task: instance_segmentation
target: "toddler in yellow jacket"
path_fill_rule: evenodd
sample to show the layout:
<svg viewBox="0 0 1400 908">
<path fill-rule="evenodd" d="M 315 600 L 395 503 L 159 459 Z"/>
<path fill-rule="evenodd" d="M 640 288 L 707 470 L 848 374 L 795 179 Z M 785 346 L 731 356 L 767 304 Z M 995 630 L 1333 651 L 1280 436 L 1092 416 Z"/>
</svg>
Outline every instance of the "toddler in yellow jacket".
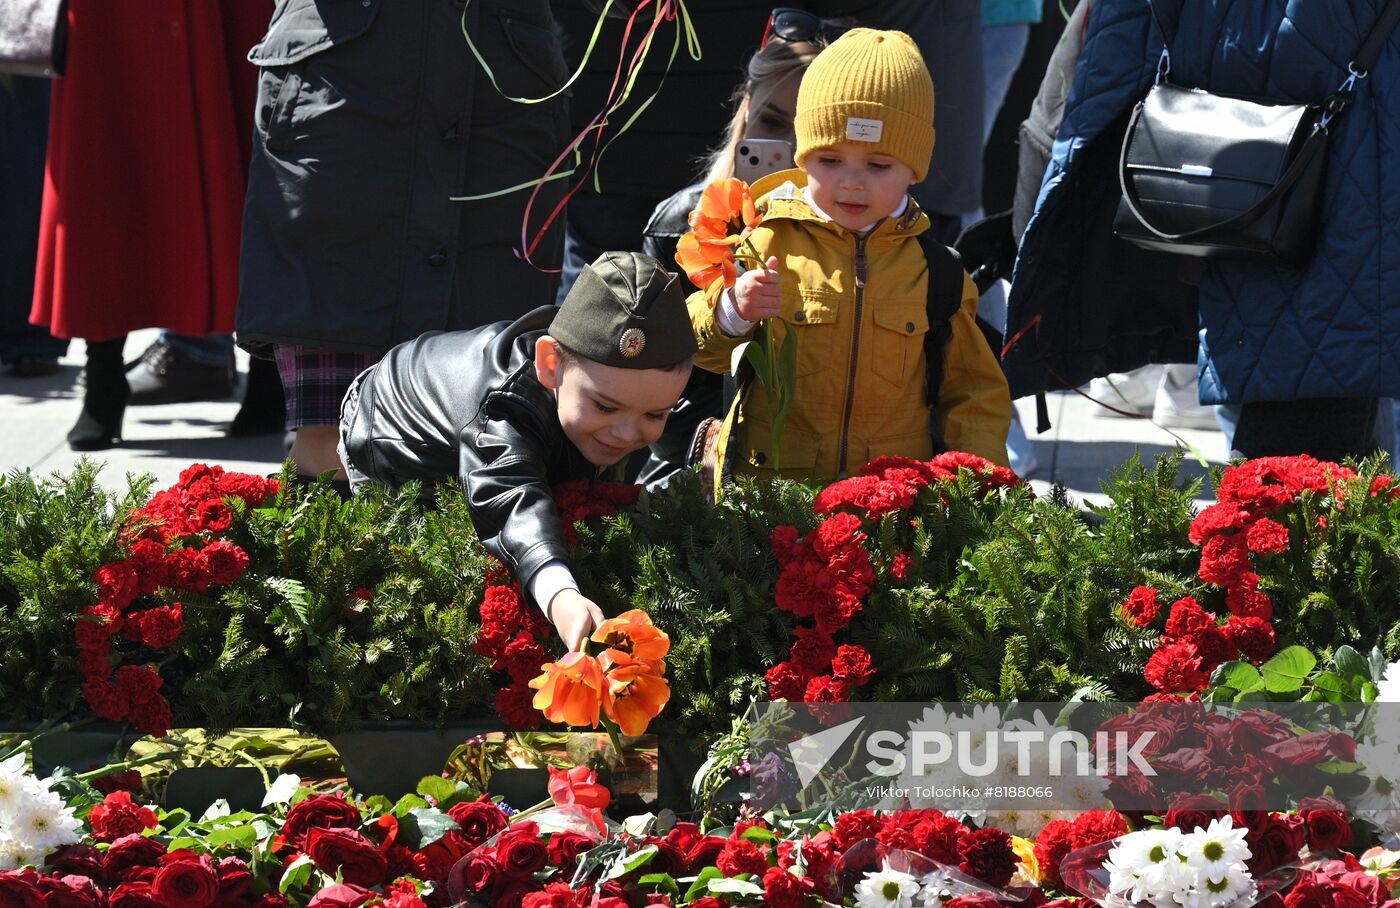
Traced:
<svg viewBox="0 0 1400 908">
<path fill-rule="evenodd" d="M 940 376 L 927 375 L 928 289 L 931 271 L 918 238 L 931 224 L 907 191 L 926 175 L 934 142 L 932 81 L 915 44 L 903 32 L 855 29 L 842 36 L 815 58 L 801 84 L 796 108 L 797 168 L 768 176 L 752 187 L 764 220 L 749 236 L 767 267 L 744 272 L 730 292 L 692 294 L 688 304 L 698 343 L 697 366 L 718 372 L 728 371 L 733 347 L 750 336 L 757 321 L 782 316 L 769 323 L 779 340 L 787 329 L 798 334 L 796 385 L 781 439 L 778 475 L 823 482 L 850 475 L 875 456 L 896 455 L 926 460 L 941 450 L 965 450 L 1003 465 L 1011 408 L 1008 387 L 995 355 L 975 324 L 978 293 L 969 276 L 962 274 L 961 303 L 952 317 Z M 761 382 L 746 383 L 721 429 L 717 445 L 727 472 L 774 474 L 768 406 Z"/>
</svg>

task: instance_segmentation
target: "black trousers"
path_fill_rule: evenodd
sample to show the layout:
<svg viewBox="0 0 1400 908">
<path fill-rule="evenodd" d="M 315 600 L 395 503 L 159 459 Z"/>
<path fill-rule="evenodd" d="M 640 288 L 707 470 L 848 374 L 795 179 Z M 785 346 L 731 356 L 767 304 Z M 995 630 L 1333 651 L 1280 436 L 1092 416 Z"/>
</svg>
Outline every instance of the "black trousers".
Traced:
<svg viewBox="0 0 1400 908">
<path fill-rule="evenodd" d="M 1250 403 L 1242 406 L 1233 442 L 1234 453 L 1247 458 L 1309 454 L 1321 460 L 1340 462 L 1348 457 L 1361 458 L 1378 451 L 1375 430 L 1378 399 L 1359 398 L 1317 398 L 1278 402 Z"/>
</svg>

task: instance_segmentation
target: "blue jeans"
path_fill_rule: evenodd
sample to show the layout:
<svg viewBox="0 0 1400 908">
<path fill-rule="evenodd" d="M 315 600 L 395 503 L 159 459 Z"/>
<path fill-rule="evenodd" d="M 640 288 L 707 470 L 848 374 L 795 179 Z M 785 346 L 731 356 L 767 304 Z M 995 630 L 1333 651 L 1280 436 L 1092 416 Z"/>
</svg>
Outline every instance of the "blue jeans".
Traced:
<svg viewBox="0 0 1400 908">
<path fill-rule="evenodd" d="M 159 339 L 187 356 L 193 361 L 201 365 L 212 366 L 224 366 L 234 357 L 234 340 L 232 334 L 214 334 L 203 336 L 182 335 L 163 330 Z"/>
</svg>

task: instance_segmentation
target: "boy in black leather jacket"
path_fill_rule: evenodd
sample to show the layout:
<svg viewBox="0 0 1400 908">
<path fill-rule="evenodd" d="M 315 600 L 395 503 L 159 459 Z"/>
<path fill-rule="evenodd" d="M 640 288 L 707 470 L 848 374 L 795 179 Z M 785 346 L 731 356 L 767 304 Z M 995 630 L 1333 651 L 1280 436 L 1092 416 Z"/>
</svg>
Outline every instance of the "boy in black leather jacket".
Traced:
<svg viewBox="0 0 1400 908">
<path fill-rule="evenodd" d="M 561 307 L 544 306 L 516 320 L 458 332 L 432 332 L 398 346 L 354 381 L 341 408 L 341 455 L 354 488 L 368 481 L 397 486 L 414 479 L 431 484 L 460 475 L 476 530 L 486 549 L 501 560 L 544 612 L 571 650 L 577 649 L 603 617 L 597 606 L 578 591 L 550 486 L 568 480 L 595 477 L 656 439 L 686 384 L 696 346 L 680 283 L 651 257 L 630 253 L 607 253 L 585 268 Z"/>
</svg>

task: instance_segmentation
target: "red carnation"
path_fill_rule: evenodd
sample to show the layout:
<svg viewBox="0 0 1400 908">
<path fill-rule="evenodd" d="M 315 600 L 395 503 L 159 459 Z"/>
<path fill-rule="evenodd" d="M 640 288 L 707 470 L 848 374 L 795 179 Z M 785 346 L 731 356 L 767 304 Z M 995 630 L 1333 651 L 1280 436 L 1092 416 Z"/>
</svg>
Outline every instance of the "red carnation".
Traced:
<svg viewBox="0 0 1400 908">
<path fill-rule="evenodd" d="M 1128 833 L 1129 829 L 1125 817 L 1115 810 L 1095 810 L 1082 811 L 1072 822 L 1073 848 L 1082 848 L 1110 840 Z"/>
<path fill-rule="evenodd" d="M 1165 628 L 1166 635 L 1172 639 L 1192 638 L 1209 628 L 1215 628 L 1216 616 L 1203 610 L 1195 598 L 1184 597 L 1173 604 Z"/>
<path fill-rule="evenodd" d="M 221 585 L 229 584 L 244 574 L 249 564 L 249 558 L 241 548 L 226 540 L 215 540 L 204 547 L 200 552 L 200 557 L 212 582 Z"/>
<path fill-rule="evenodd" d="M 764 904 L 773 908 L 803 908 L 807 903 L 807 897 L 814 889 L 811 879 L 799 877 L 780 867 L 769 867 L 763 875 Z"/>
<path fill-rule="evenodd" d="M 765 854 L 754 842 L 744 839 L 731 839 L 725 843 L 723 850 L 716 859 L 716 865 L 725 876 L 732 877 L 746 873 L 762 876 L 768 868 L 768 862 Z"/>
<path fill-rule="evenodd" d="M 163 682 L 162 678 L 151 666 L 123 665 L 117 669 L 116 676 L 117 685 L 122 689 L 133 703 L 148 700 L 156 695 Z"/>
<path fill-rule="evenodd" d="M 527 632 L 522 629 L 504 649 L 501 658 L 513 682 L 527 683 L 539 675 L 542 667 L 549 659 L 547 651 Z"/>
<path fill-rule="evenodd" d="M 1057 888 L 1064 888 L 1059 871 L 1061 863 L 1066 855 L 1075 848 L 1073 823 L 1066 820 L 1053 820 L 1036 836 L 1034 850 L 1036 863 L 1043 878 Z"/>
<path fill-rule="evenodd" d="M 494 701 L 494 705 L 503 722 L 511 729 L 533 729 L 539 727 L 543 718 L 542 714 L 532 706 L 535 692 L 529 688 L 527 682 L 516 682 L 504 687 L 497 692 Z"/>
<path fill-rule="evenodd" d="M 1275 629 L 1269 622 L 1257 617 L 1242 618 L 1236 615 L 1231 615 L 1223 629 L 1224 634 L 1230 641 L 1248 660 L 1257 664 L 1268 658 L 1276 649 Z"/>
<path fill-rule="evenodd" d="M 912 556 L 904 552 L 900 552 L 895 555 L 891 562 L 890 571 L 891 575 L 898 581 L 905 581 L 913 564 L 913 560 Z"/>
<path fill-rule="evenodd" d="M 112 721 L 121 721 L 126 720 L 130 706 L 127 694 L 115 685 L 99 677 L 89 677 L 82 687 L 82 692 L 85 700 L 97 716 Z"/>
<path fill-rule="evenodd" d="M 206 592 L 212 580 L 209 573 L 207 561 L 200 552 L 189 548 L 181 548 L 170 554 L 167 559 L 168 577 L 169 586 L 173 589 L 183 591 Z"/>
<path fill-rule="evenodd" d="M 1159 610 L 1155 588 L 1140 585 L 1134 588 L 1123 605 L 1123 610 L 1134 622 L 1137 626 L 1145 628 L 1151 624 Z"/>
<path fill-rule="evenodd" d="M 1003 888 L 1008 884 L 1015 870 L 1016 860 L 1009 835 L 998 829 L 987 827 L 964 834 L 959 842 L 960 869 L 996 888 Z"/>
<path fill-rule="evenodd" d="M 129 713 L 130 722 L 144 734 L 154 737 L 164 737 L 168 732 L 173 722 L 172 712 L 166 700 L 157 694 L 148 698 L 132 702 Z"/>
<path fill-rule="evenodd" d="M 1203 581 L 1221 586 L 1228 586 L 1237 581 L 1250 567 L 1248 552 L 1242 537 L 1235 535 L 1217 535 L 1208 540 L 1203 548 L 1198 573 Z"/>
<path fill-rule="evenodd" d="M 837 648 L 836 654 L 832 662 L 832 674 L 837 680 L 845 682 L 853 687 L 865 684 L 874 674 L 870 653 L 858 645 L 842 645 Z"/>
<path fill-rule="evenodd" d="M 164 649 L 176 642 L 183 631 L 183 604 L 178 602 L 170 606 L 158 606 L 128 615 L 128 621 L 137 627 L 138 642 L 153 649 Z"/>
<path fill-rule="evenodd" d="M 103 602 L 82 609 L 76 622 L 75 635 L 80 649 L 97 649 L 106 647 L 110 638 L 122 629 L 124 620 L 119 609 L 110 603 Z"/>
<path fill-rule="evenodd" d="M 1265 621 L 1271 621 L 1273 614 L 1272 603 L 1268 596 L 1259 589 L 1259 575 L 1251 572 L 1245 572 L 1227 591 L 1227 606 L 1232 614 L 1244 618 L 1258 618 Z"/>
<path fill-rule="evenodd" d="M 126 609 L 140 592 L 140 585 L 138 575 L 131 565 L 124 561 L 106 564 L 96 570 L 94 578 L 98 586 L 101 600 L 120 609 Z"/>
<path fill-rule="evenodd" d="M 808 683 L 803 696 L 803 702 L 814 703 L 833 703 L 846 701 L 850 695 L 849 685 L 845 682 L 827 675 L 813 677 Z"/>
<path fill-rule="evenodd" d="M 794 629 L 794 634 L 797 638 L 791 649 L 792 662 L 803 675 L 809 677 L 816 674 L 823 673 L 832 665 L 837 653 L 837 649 L 830 635 L 817 628 L 799 626 Z"/>
<path fill-rule="evenodd" d="M 769 694 L 770 698 L 776 700 L 786 700 L 790 702 L 800 702 L 806 685 L 800 672 L 789 662 L 783 662 L 770 668 L 764 676 L 770 687 Z"/>
<path fill-rule="evenodd" d="M 1202 668 L 1202 660 L 1196 646 L 1189 642 L 1176 642 L 1162 645 L 1153 653 L 1144 670 L 1144 678 L 1158 690 L 1168 693 L 1195 692 L 1204 688 L 1208 681 L 1208 675 Z"/>
<path fill-rule="evenodd" d="M 1261 553 L 1279 553 L 1287 550 L 1289 542 L 1289 533 L 1286 527 L 1268 518 L 1259 518 L 1245 531 L 1247 546 L 1250 551 Z"/>
<path fill-rule="evenodd" d="M 839 849 L 845 850 L 864 839 L 877 837 L 885 824 L 885 820 L 869 810 L 857 810 L 844 813 L 838 817 L 833 829 L 833 834 Z"/>
<path fill-rule="evenodd" d="M 88 819 L 94 838 L 98 841 L 113 842 L 118 838 L 135 833 L 141 833 L 144 829 L 157 827 L 158 821 L 156 814 L 148 808 L 133 802 L 130 792 L 119 791 L 105 796 L 103 803 L 93 806 Z"/>
<path fill-rule="evenodd" d="M 1189 540 L 1196 545 L 1200 545 L 1217 534 L 1228 531 L 1232 532 L 1246 527 L 1253 518 L 1250 511 L 1233 502 L 1222 500 L 1205 508 L 1192 522 L 1188 535 Z"/>
</svg>

